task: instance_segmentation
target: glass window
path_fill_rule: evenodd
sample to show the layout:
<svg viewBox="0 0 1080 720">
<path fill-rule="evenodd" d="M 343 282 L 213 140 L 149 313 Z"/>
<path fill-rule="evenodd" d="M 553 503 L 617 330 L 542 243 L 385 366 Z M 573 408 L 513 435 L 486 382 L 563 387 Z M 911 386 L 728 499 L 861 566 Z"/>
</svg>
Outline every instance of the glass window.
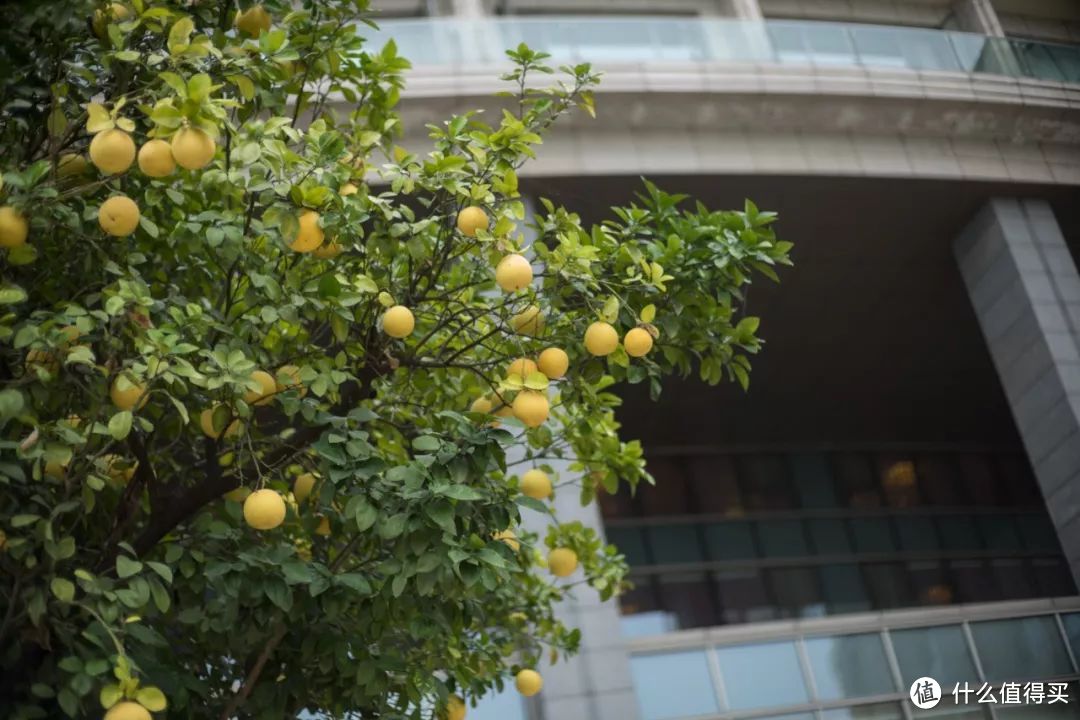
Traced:
<svg viewBox="0 0 1080 720">
<path fill-rule="evenodd" d="M 1004 503 L 1005 499 L 997 479 L 994 466 L 991 461 L 991 457 L 984 454 L 963 454 L 958 459 L 961 476 L 968 495 L 976 506 L 995 506 Z"/>
<path fill-rule="evenodd" d="M 856 551 L 860 553 L 887 553 L 896 550 L 888 519 L 883 517 L 874 518 L 857 518 L 849 521 L 855 543 Z"/>
<path fill-rule="evenodd" d="M 744 512 L 734 465 L 731 457 L 726 455 L 706 455 L 691 458 L 686 463 L 694 498 L 698 506 L 698 511 L 704 513 L 716 513 L 736 517 L 741 516 Z"/>
<path fill-rule="evenodd" d="M 903 713 L 898 703 L 879 703 L 873 704 L 853 706 L 826 710 L 821 713 L 822 720 L 902 720 Z"/>
<path fill-rule="evenodd" d="M 746 710 L 772 706 L 780 706 L 806 703 L 808 696 L 794 645 L 790 641 L 752 645 L 721 647 L 716 650 L 730 710 Z"/>
<path fill-rule="evenodd" d="M 971 515 L 944 515 L 935 519 L 944 550 L 977 550 L 982 548 L 977 526 Z"/>
<path fill-rule="evenodd" d="M 1036 578 L 1036 584 L 1039 589 L 1040 595 L 1046 597 L 1058 597 L 1075 595 L 1077 591 L 1071 573 L 1063 561 L 1057 558 L 1038 558 L 1031 561 L 1032 569 Z"/>
<path fill-rule="evenodd" d="M 996 601 L 1000 599 L 1000 594 L 993 576 L 984 562 L 976 560 L 965 560 L 949 562 L 949 569 L 956 591 L 956 601 L 963 603 Z"/>
<path fill-rule="evenodd" d="M 1073 651 L 1074 657 L 1080 658 L 1080 613 L 1061 614 L 1062 621 L 1069 644 Z"/>
<path fill-rule="evenodd" d="M 642 720 L 661 720 L 691 716 L 715 714 L 719 709 L 704 650 L 676 653 L 632 656 L 630 660 L 631 671 Z"/>
<path fill-rule="evenodd" d="M 851 553 L 851 544 L 849 540 L 845 523 L 838 519 L 814 519 L 806 521 L 816 554 L 821 555 L 846 555 Z"/>
<path fill-rule="evenodd" d="M 986 678 L 989 682 L 1030 679 L 1040 680 L 1072 673 L 1072 667 L 1055 620 L 1052 615 L 1025 618 L 971 623 L 970 627 Z"/>
<path fill-rule="evenodd" d="M 1026 456 L 1022 453 L 1001 455 L 998 459 L 998 471 L 1008 492 L 1013 506 L 1042 506 L 1042 494 Z"/>
<path fill-rule="evenodd" d="M 881 499 L 872 466 L 867 456 L 856 454 L 840 454 L 835 457 L 835 468 L 838 487 L 842 500 L 847 506 L 859 508 L 881 506 Z"/>
<path fill-rule="evenodd" d="M 885 456 L 878 459 L 878 473 L 885 501 L 889 507 L 902 508 L 909 508 L 921 504 L 915 464 L 910 458 L 894 456 Z"/>
<path fill-rule="evenodd" d="M 830 467 L 826 456 L 821 453 L 800 453 L 792 455 L 789 459 L 792 476 L 800 502 L 801 507 L 810 509 L 819 508 L 832 508 L 837 506 L 836 492 Z"/>
<path fill-rule="evenodd" d="M 743 494 L 748 510 L 769 510 L 790 509 L 795 507 L 795 498 L 788 475 L 788 469 L 783 457 L 778 455 L 748 455 L 741 458 L 739 464 Z"/>
<path fill-rule="evenodd" d="M 1036 590 L 1035 585 L 1028 571 L 1028 565 L 1021 559 L 995 559 L 990 561 L 991 571 L 997 584 L 1002 600 L 1024 599 L 1034 597 Z"/>
<path fill-rule="evenodd" d="M 653 526 L 647 529 L 652 551 L 652 559 L 655 564 L 672 564 L 698 562 L 704 560 L 701 545 L 696 526 L 691 524 Z"/>
<path fill-rule="evenodd" d="M 598 492 L 597 497 L 597 502 L 604 518 L 619 518 L 630 517 L 634 515 L 633 500 L 630 493 L 629 487 L 622 483 L 619 490 L 616 494 L 612 495 L 606 492 Z"/>
<path fill-rule="evenodd" d="M 757 556 L 751 531 L 750 523 L 746 521 L 727 521 L 704 526 L 704 536 L 709 558 L 713 560 L 727 560 L 753 558 Z"/>
<path fill-rule="evenodd" d="M 993 514 L 978 516 L 977 523 L 980 531 L 988 549 L 1013 552 L 1022 550 L 1023 546 L 1016 525 L 1014 517 L 1010 515 Z"/>
<path fill-rule="evenodd" d="M 947 456 L 939 454 L 921 456 L 917 462 L 918 475 L 922 486 L 923 494 L 929 504 L 940 507 L 954 507 L 966 504 L 958 482 L 958 475 L 956 466 Z"/>
<path fill-rule="evenodd" d="M 1048 516 L 1044 513 L 1029 513 L 1016 516 L 1016 522 L 1025 547 L 1031 552 L 1044 552 L 1057 553 L 1060 549 L 1055 530 Z"/>
<path fill-rule="evenodd" d="M 916 718 L 937 718 L 941 720 L 984 720 L 990 720 L 991 716 L 988 704 L 981 707 L 976 706 L 951 703 L 951 687 L 946 697 L 950 702 L 941 702 L 937 707 L 927 710 L 921 710 L 909 704 L 912 716 Z M 945 690 L 943 685 L 943 694 Z"/>
<path fill-rule="evenodd" d="M 726 624 L 761 621 L 775 618 L 777 612 L 774 604 L 770 601 L 762 575 L 757 569 L 723 571 L 716 573 L 715 580 L 720 600 L 722 622 Z"/>
<path fill-rule="evenodd" d="M 799 568 L 778 568 L 767 571 L 774 595 L 782 617 L 816 617 L 825 615 L 825 605 L 822 599 L 814 572 L 811 568 L 797 567 Z"/>
<path fill-rule="evenodd" d="M 676 461 L 667 458 L 649 459 L 649 470 L 656 479 L 656 484 L 642 483 L 638 486 L 640 506 L 644 513 L 649 516 L 686 514 L 693 511 L 685 477 Z"/>
<path fill-rule="evenodd" d="M 615 545 L 626 557 L 628 564 L 632 566 L 646 565 L 650 564 L 649 558 L 646 551 L 643 530 L 639 528 L 621 527 L 607 527 L 604 531 L 608 542 Z"/>
<path fill-rule="evenodd" d="M 674 573 L 657 576 L 660 605 L 673 616 L 675 629 L 683 629 L 716 625 L 716 610 L 712 594 L 705 573 Z"/>
<path fill-rule="evenodd" d="M 813 638 L 805 640 L 806 652 L 813 675 L 818 699 L 833 700 L 888 694 L 896 690 L 884 651 L 880 635 L 876 633 Z"/>
<path fill-rule="evenodd" d="M 884 609 L 911 606 L 911 592 L 903 566 L 898 563 L 869 563 L 863 566 L 864 574 L 875 609 Z"/>
<path fill-rule="evenodd" d="M 939 549 L 938 536 L 932 518 L 924 516 L 904 516 L 893 519 L 900 542 L 900 546 L 904 551 L 921 552 L 931 552 Z"/>
<path fill-rule="evenodd" d="M 908 688 L 915 679 L 925 676 L 933 677 L 945 688 L 966 681 L 976 681 L 978 677 L 960 625 L 947 625 L 937 627 L 896 630 L 890 632 L 891 641 L 899 664 L 904 688 Z"/>
<path fill-rule="evenodd" d="M 819 571 L 823 596 L 830 612 L 835 613 L 857 612 L 869 610 L 871 605 L 861 572 L 857 565 L 829 565 L 821 567 Z"/>
<path fill-rule="evenodd" d="M 513 687 L 507 686 L 502 692 L 493 691 L 479 700 L 475 708 L 468 708 L 468 716 L 470 720 L 525 720 L 527 716 L 522 696 Z"/>
<path fill-rule="evenodd" d="M 916 601 L 919 605 L 946 605 L 952 603 L 954 599 L 953 587 L 946 577 L 944 569 L 938 561 L 908 562 L 907 569 Z"/>
<path fill-rule="evenodd" d="M 654 580 L 650 576 L 630 577 L 634 587 L 619 597 L 620 613 L 620 630 L 622 635 L 631 637 L 661 634 L 675 630 L 677 627 L 671 614 L 661 608 L 656 592 Z"/>
<path fill-rule="evenodd" d="M 757 522 L 757 528 L 763 555 L 767 557 L 780 557 L 803 556 L 810 554 L 806 537 L 800 520 L 770 520 Z"/>
</svg>

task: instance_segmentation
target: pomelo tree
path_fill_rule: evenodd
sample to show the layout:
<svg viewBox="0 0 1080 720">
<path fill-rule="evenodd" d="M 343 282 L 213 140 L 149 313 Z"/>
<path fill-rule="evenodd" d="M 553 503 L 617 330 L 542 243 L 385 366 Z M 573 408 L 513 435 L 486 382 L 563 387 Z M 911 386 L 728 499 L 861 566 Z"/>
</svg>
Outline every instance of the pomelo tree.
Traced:
<svg viewBox="0 0 1080 720">
<path fill-rule="evenodd" d="M 0 716 L 15 719 L 70 717 L 283 718 L 304 713 L 372 718 L 462 717 L 469 703 L 514 678 L 523 695 L 540 691 L 539 658 L 574 653 L 579 634 L 556 620 L 552 608 L 580 583 L 609 598 L 624 588 L 625 563 L 589 528 L 557 521 L 551 493 L 578 493 L 582 502 L 648 480 L 639 443 L 618 436 L 616 385 L 647 382 L 656 395 L 665 376 L 695 373 L 711 384 L 728 377 L 747 385 L 758 321 L 739 309 L 750 277 L 788 263 L 789 244 L 774 238 L 771 212 L 710 210 L 650 185 L 598 227 L 583 227 L 577 215 L 546 201 L 528 218 L 517 176 L 555 121 L 578 108 L 591 113 L 597 76 L 587 64 L 553 71 L 528 47 L 511 51 L 504 113 L 455 116 L 430 128 L 433 150 L 418 155 L 399 145 L 398 101 L 407 64 L 392 45 L 368 47 L 367 0 L 236 2 L 28 0 L 0 26 L 0 570 Z M 520 527 L 523 510 L 548 517 L 539 536 Z"/>
</svg>

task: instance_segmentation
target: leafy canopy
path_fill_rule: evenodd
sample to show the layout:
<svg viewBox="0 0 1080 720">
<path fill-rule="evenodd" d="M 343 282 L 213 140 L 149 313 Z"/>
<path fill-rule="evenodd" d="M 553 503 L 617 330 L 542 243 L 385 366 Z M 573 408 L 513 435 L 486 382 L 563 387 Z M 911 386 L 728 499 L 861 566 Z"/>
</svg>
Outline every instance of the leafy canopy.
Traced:
<svg viewBox="0 0 1080 720">
<path fill-rule="evenodd" d="M 233 2 L 26 0 L 0 29 L 0 139 L 3 162 L 0 241 L 0 716 L 13 719 L 94 716 L 125 701 L 178 718 L 291 717 L 303 711 L 414 719 L 442 712 L 452 693 L 473 700 L 544 657 L 573 653 L 579 634 L 556 620 L 552 607 L 583 582 L 607 598 L 624 588 L 625 562 L 588 527 L 558 521 L 548 500 L 521 494 L 517 475 L 535 466 L 549 471 L 559 492 L 578 492 L 583 503 L 647 479 L 640 444 L 619 439 L 614 386 L 647 382 L 655 396 L 671 373 L 748 382 L 749 356 L 759 349 L 756 318 L 740 316 L 741 292 L 756 271 L 774 279 L 791 246 L 774 238 L 771 212 L 710 210 L 646 184 L 640 197 L 594 228 L 545 199 L 537 216 L 527 218 L 517 175 L 557 119 L 578 107 L 592 113 L 596 73 L 587 65 L 562 68 L 548 87 L 533 81 L 553 73 L 540 52 L 517 48 L 501 115 L 465 114 L 429 128 L 434 150 L 420 156 L 395 143 L 402 131 L 395 110 L 409 64 L 395 50 L 367 46 L 367 0 Z M 609 322 L 618 338 L 639 325 L 656 343 L 643 357 L 631 357 L 621 344 L 604 357 L 588 353 L 582 338 L 594 322 Z M 514 252 L 529 257 L 534 278 L 510 293 L 495 285 L 496 264 Z M 155 138 L 163 169 L 98 170 L 125 160 L 125 134 L 142 147 Z M 545 569 L 548 550 L 576 553 L 582 569 L 565 580 Z M 520 364 L 548 347 L 566 351 L 569 371 Z M 522 508 L 550 517 L 542 537 L 521 528 Z M 134 217 L 115 203 L 99 225 L 102 203 L 121 194 L 136 204 Z M 264 506 L 243 502 L 246 493 L 261 489 Z M 552 570 L 573 569 L 563 552 Z"/>
</svg>

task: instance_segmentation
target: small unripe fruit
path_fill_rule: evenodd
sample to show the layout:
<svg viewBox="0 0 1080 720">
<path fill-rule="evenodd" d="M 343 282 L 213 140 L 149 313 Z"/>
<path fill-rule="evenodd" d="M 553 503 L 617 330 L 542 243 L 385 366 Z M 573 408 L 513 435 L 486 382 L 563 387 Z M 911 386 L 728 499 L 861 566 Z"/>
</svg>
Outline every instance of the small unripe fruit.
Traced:
<svg viewBox="0 0 1080 720">
<path fill-rule="evenodd" d="M 513 401 L 512 408 L 514 416 L 528 427 L 533 428 L 538 427 L 547 419 L 550 409 L 549 401 L 544 393 L 533 391 L 520 391 Z"/>
<path fill-rule="evenodd" d="M 145 405 L 149 397 L 144 385 L 127 379 L 127 383 L 123 389 L 120 388 L 120 381 L 118 377 L 112 384 L 110 391 L 110 397 L 114 405 L 121 410 L 131 410 L 135 408 L 137 403 L 140 409 Z"/>
<path fill-rule="evenodd" d="M 316 476 L 311 473 L 304 473 L 296 477 L 293 488 L 293 495 L 298 503 L 303 503 L 310 495 L 316 483 Z"/>
<path fill-rule="evenodd" d="M 87 160 L 81 155 L 73 153 L 65 153 L 58 158 L 57 167 L 57 174 L 58 178 L 64 179 L 81 175 L 87 171 L 89 164 Z"/>
<path fill-rule="evenodd" d="M 611 353 L 617 348 L 619 340 L 616 330 L 609 323 L 597 321 L 589 326 L 584 337 L 584 344 L 589 353 L 595 356 L 605 356 Z"/>
<path fill-rule="evenodd" d="M 475 206 L 469 206 L 462 209 L 457 216 L 457 228 L 465 235 L 469 237 L 474 237 L 479 229 L 487 229 L 489 224 L 489 219 L 486 213 L 482 208 Z"/>
<path fill-rule="evenodd" d="M 347 197 L 356 194 L 358 191 L 358 187 L 354 184 L 350 182 L 342 185 L 339 190 L 339 195 L 343 197 Z"/>
<path fill-rule="evenodd" d="M 238 487 L 224 494 L 225 499 L 232 502 L 243 502 L 251 495 L 251 490 L 246 487 Z"/>
<path fill-rule="evenodd" d="M 277 370 L 276 389 L 278 393 L 293 389 L 297 391 L 300 397 L 306 396 L 307 390 L 301 379 L 299 366 L 291 365 L 284 365 Z"/>
<path fill-rule="evenodd" d="M 184 127 L 177 131 L 172 138 L 171 145 L 172 156 L 181 167 L 190 170 L 197 170 L 203 168 L 211 162 L 216 151 L 216 145 L 214 139 L 205 131 L 200 128 L 192 127 Z"/>
<path fill-rule="evenodd" d="M 561 378 L 566 374 L 569 364 L 569 359 L 565 351 L 559 348 L 553 347 L 548 348 L 541 352 L 537 364 L 539 371 L 552 380 Z"/>
<path fill-rule="evenodd" d="M 254 492 L 245 500 L 243 510 L 245 521 L 253 528 L 259 530 L 268 530 L 278 527 L 283 523 L 286 513 L 286 505 L 280 494 L 270 489 L 262 489 Z"/>
<path fill-rule="evenodd" d="M 479 397 L 473 401 L 470 407 L 470 412 L 483 413 L 487 414 L 491 412 L 493 407 L 491 400 L 485 397 Z"/>
<path fill-rule="evenodd" d="M 527 358 L 520 358 L 510 363 L 507 368 L 506 375 L 517 375 L 523 378 L 527 377 L 529 373 L 538 371 L 537 363 Z"/>
<path fill-rule="evenodd" d="M 536 336 L 542 333 L 545 325 L 545 320 L 541 309 L 535 305 L 530 305 L 521 312 L 512 316 L 509 322 L 510 326 L 516 333 L 533 336 Z"/>
<path fill-rule="evenodd" d="M 272 19 L 270 14 L 260 3 L 252 6 L 245 11 L 237 11 L 235 18 L 235 26 L 243 33 L 250 36 L 257 37 L 263 32 L 270 31 Z"/>
<path fill-rule="evenodd" d="M 400 305 L 395 305 L 387 310 L 383 316 L 383 330 L 392 337 L 400 339 L 409 336 L 413 331 L 415 327 L 415 319 L 412 312 L 407 307 Z"/>
<path fill-rule="evenodd" d="M 653 336 L 644 328 L 636 327 L 627 332 L 624 337 L 623 344 L 627 354 L 633 357 L 641 357 L 647 354 L 653 348 Z"/>
<path fill-rule="evenodd" d="M 227 426 L 221 429 L 215 429 L 213 418 L 215 410 L 219 405 L 214 406 L 203 410 L 200 414 L 200 426 L 203 433 L 208 437 L 214 439 L 218 439 L 223 436 L 227 438 L 236 436 L 240 431 L 242 426 L 239 419 L 234 418 L 230 420 Z"/>
<path fill-rule="evenodd" d="M 515 681 L 515 687 L 524 697 L 531 697 L 540 692 L 543 686 L 543 680 L 540 674 L 534 670 L 529 669 L 525 669 L 516 674 Z"/>
<path fill-rule="evenodd" d="M 293 241 L 289 246 L 293 251 L 304 253 L 311 252 L 321 246 L 324 240 L 324 231 L 319 225 L 320 214 L 312 210 L 304 210 L 299 217 L 299 228 Z"/>
<path fill-rule="evenodd" d="M 244 393 L 243 398 L 246 403 L 260 406 L 268 404 L 273 400 L 273 396 L 277 391 L 277 384 L 275 378 L 267 372 L 262 370 L 255 370 L 250 374 L 250 379 L 258 383 L 261 389 L 257 390 L 248 390 Z"/>
<path fill-rule="evenodd" d="M 125 237 L 134 233 L 139 224 L 140 212 L 136 203 L 128 197 L 123 195 L 118 195 L 109 198 L 100 206 L 98 214 L 99 224 L 106 233 L 115 237 Z"/>
<path fill-rule="evenodd" d="M 147 142 L 139 149 L 137 157 L 139 169 L 146 175 L 153 178 L 162 178 L 170 175 L 175 171 L 176 165 L 169 143 L 161 139 L 154 139 Z"/>
<path fill-rule="evenodd" d="M 93 138 L 89 147 L 90 161 L 102 172 L 109 175 L 125 172 L 132 164 L 136 156 L 136 146 L 130 135 L 122 129 L 112 128 L 98 133 Z"/>
<path fill-rule="evenodd" d="M 534 468 L 524 473 L 521 479 L 520 485 L 520 489 L 523 494 L 529 497 L 539 500 L 543 500 L 551 496 L 552 490 L 552 484 L 548 475 L 542 470 Z"/>
<path fill-rule="evenodd" d="M 578 556 L 574 550 L 567 548 L 555 548 L 549 553 L 548 560 L 549 569 L 554 576 L 562 578 L 570 576 L 577 569 L 578 563 Z"/>
<path fill-rule="evenodd" d="M 325 243 L 315 249 L 312 253 L 313 256 L 320 259 L 333 259 L 342 253 L 344 249 L 341 245 L 335 242 L 331 242 L 329 243 Z"/>
<path fill-rule="evenodd" d="M 532 266 L 526 258 L 518 254 L 511 254 L 504 257 L 498 264 L 496 268 L 496 282 L 504 292 L 514 292 L 530 285 L 533 278 Z"/>
<path fill-rule="evenodd" d="M 0 247 L 11 249 L 25 244 L 28 234 L 28 223 L 24 216 L 17 210 L 10 206 L 2 206 L 0 210 Z"/>
</svg>

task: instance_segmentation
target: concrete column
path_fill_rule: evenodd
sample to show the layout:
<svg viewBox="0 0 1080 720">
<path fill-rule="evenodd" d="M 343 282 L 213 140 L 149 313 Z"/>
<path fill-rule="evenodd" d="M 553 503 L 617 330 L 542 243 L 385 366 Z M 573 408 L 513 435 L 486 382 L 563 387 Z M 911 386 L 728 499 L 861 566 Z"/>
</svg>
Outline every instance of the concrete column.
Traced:
<svg viewBox="0 0 1080 720">
<path fill-rule="evenodd" d="M 1011 199 L 990 200 L 975 216 L 953 244 L 958 263 L 1016 423 L 1074 577 L 1080 582 L 1080 275 L 1047 201 Z"/>
<path fill-rule="evenodd" d="M 483 0 L 452 0 L 452 13 L 455 17 L 472 19 L 484 17 L 486 13 L 484 7 Z"/>
<path fill-rule="evenodd" d="M 763 19 L 763 14 L 758 0 L 730 0 L 732 13 L 735 18 L 743 20 L 757 20 L 759 21 Z"/>
<path fill-rule="evenodd" d="M 580 586 L 574 589 L 574 597 L 559 605 L 555 614 L 569 627 L 581 629 L 580 653 L 568 661 L 546 666 L 541 669 L 545 682 L 543 692 L 536 697 L 530 720 L 638 720 L 639 714 L 629 666 L 629 656 L 619 630 L 618 600 L 602 602 L 591 588 Z M 576 486 L 566 486 L 556 492 L 554 507 L 560 522 L 577 521 L 602 533 L 602 522 L 596 504 L 581 507 Z M 549 518 L 527 510 L 523 513 L 525 526 L 543 535 Z M 547 461 L 559 474 L 558 483 L 574 480 L 577 474 L 568 471 L 565 463 Z M 580 571 L 568 580 L 580 579 Z"/>
</svg>

